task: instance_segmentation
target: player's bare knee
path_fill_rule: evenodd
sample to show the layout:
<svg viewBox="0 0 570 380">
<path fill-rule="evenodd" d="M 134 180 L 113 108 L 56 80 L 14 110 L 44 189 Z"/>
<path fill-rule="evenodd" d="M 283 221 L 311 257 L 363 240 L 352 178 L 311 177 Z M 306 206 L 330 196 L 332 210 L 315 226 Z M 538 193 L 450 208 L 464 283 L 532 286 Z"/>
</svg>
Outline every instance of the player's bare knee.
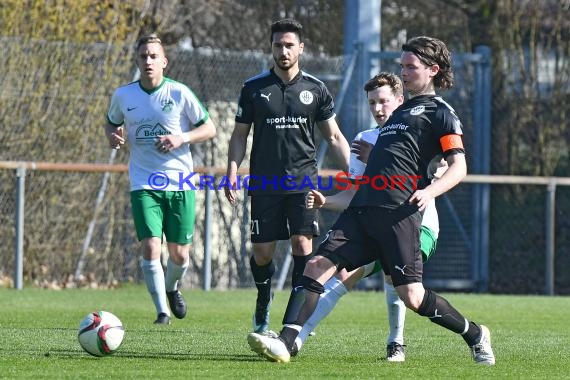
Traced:
<svg viewBox="0 0 570 380">
<path fill-rule="evenodd" d="M 270 263 L 272 259 L 272 255 L 262 254 L 257 254 L 255 253 L 253 254 L 255 262 L 258 266 L 264 266 Z"/>
<path fill-rule="evenodd" d="M 263 243 L 261 244 L 255 243 L 257 244 L 253 244 L 253 254 L 255 262 L 258 266 L 264 266 L 270 263 L 273 257 L 274 253 L 274 249 L 275 249 L 273 245 Z"/>
<path fill-rule="evenodd" d="M 149 260 L 153 260 L 161 258 L 162 249 L 162 245 L 160 239 L 152 237 L 150 238 L 146 238 L 142 240 L 142 254 L 144 259 Z"/>
<path fill-rule="evenodd" d="M 418 309 L 421 303 L 419 304 L 410 299 L 404 299 L 402 300 L 407 308 L 415 312 L 417 312 Z"/>
<path fill-rule="evenodd" d="M 183 265 L 189 262 L 189 255 L 188 251 L 175 251 L 175 253 L 169 250 L 170 258 L 175 264 L 179 265 Z"/>
<path fill-rule="evenodd" d="M 168 247 L 169 255 L 170 259 L 177 265 L 183 265 L 189 261 L 189 256 L 191 248 L 191 244 L 186 244 L 168 243 Z"/>
<path fill-rule="evenodd" d="M 421 305 L 423 300 L 423 296 L 425 292 L 423 286 L 419 286 L 416 284 L 409 284 L 405 285 L 397 286 L 396 289 L 399 296 L 406 306 L 406 307 L 415 312 L 417 312 Z"/>
<path fill-rule="evenodd" d="M 308 261 L 305 268 L 304 275 L 316 279 L 326 272 L 330 270 L 334 265 L 330 260 L 324 257 L 319 255 L 314 257 Z"/>
<path fill-rule="evenodd" d="M 291 247 L 293 255 L 302 256 L 307 256 L 312 252 L 313 248 L 312 241 L 312 237 L 304 235 L 292 235 L 291 238 Z"/>
</svg>

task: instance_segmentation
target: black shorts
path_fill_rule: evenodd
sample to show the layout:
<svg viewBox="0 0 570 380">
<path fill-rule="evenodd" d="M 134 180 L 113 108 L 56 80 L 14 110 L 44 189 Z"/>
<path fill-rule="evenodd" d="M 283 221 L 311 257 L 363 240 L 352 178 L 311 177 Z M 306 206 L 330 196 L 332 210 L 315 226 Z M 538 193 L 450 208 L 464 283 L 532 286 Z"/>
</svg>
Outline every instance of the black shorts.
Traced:
<svg viewBox="0 0 570 380">
<path fill-rule="evenodd" d="M 419 242 L 419 238 L 421 222 L 421 214 L 413 209 L 407 209 L 390 210 L 377 207 L 353 207 L 346 210 L 342 213 L 320 245 L 316 254 L 327 257 L 337 265 L 338 269 L 345 268 L 350 271 L 376 260 L 380 260 L 384 273 L 392 276 L 392 280 L 395 286 L 413 283 L 422 281 L 423 269 L 422 257 Z"/>
<path fill-rule="evenodd" d="M 293 193 L 291 194 L 282 194 L 265 196 L 257 195 L 251 196 L 251 242 L 258 243 L 289 239 L 291 235 L 308 235 L 319 236 L 318 219 L 318 211 L 314 209 L 307 209 L 305 206 L 306 193 Z"/>
</svg>

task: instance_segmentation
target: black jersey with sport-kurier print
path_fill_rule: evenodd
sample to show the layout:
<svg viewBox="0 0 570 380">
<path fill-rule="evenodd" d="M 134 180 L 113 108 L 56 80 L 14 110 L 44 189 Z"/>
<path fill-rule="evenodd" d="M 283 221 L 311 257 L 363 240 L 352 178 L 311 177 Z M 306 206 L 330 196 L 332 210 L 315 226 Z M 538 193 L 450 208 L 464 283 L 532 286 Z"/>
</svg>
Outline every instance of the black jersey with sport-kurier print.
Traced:
<svg viewBox="0 0 570 380">
<path fill-rule="evenodd" d="M 376 143 L 369 157 L 363 178 L 370 178 L 370 183 L 359 187 L 350 205 L 355 206 L 376 206 L 393 209 L 405 204 L 416 189 L 423 189 L 429 184 L 427 170 L 430 160 L 438 154 L 442 154 L 444 158 L 453 152 L 464 153 L 462 141 L 462 125 L 453 108 L 440 97 L 435 95 L 421 95 L 409 99 L 396 109 L 381 129 Z"/>
<path fill-rule="evenodd" d="M 288 83 L 284 83 L 272 69 L 246 81 L 241 91 L 235 120 L 240 123 L 249 124 L 253 123 L 253 137 L 250 166 L 249 194 L 273 194 L 295 192 L 308 192 L 308 187 L 302 188 L 302 183 L 309 181 L 316 186 L 318 173 L 316 159 L 315 130 L 316 122 L 324 121 L 335 117 L 333 98 L 324 83 L 316 78 L 302 71 Z"/>
</svg>

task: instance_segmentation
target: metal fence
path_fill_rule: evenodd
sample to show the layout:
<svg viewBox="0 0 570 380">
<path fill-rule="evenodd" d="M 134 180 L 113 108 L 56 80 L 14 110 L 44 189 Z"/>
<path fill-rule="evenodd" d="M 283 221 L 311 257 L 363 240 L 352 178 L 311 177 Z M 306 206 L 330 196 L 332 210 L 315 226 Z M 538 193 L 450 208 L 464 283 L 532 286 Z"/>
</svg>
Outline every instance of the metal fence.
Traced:
<svg viewBox="0 0 570 380">
<path fill-rule="evenodd" d="M 0 59 L 7 72 L 0 80 L 0 119 L 5 127 L 0 130 L 0 160 L 9 161 L 85 163 L 127 162 L 128 147 L 112 158 L 102 130 L 109 98 L 114 88 L 133 79 L 133 47 L 98 44 L 81 45 L 16 38 L 0 38 L 6 52 Z M 105 192 L 100 196 L 106 174 L 99 172 L 27 170 L 26 175 L 25 206 L 21 220 L 26 227 L 22 243 L 25 254 L 22 264 L 25 282 L 39 286 L 52 287 L 110 285 L 123 281 L 139 281 L 141 277 L 138 261 L 139 252 L 130 215 L 127 177 L 123 172 L 109 174 Z M 192 146 L 195 165 L 205 167 L 225 167 L 227 158 L 227 143 L 233 128 L 238 95 L 244 80 L 270 67 L 270 56 L 259 52 L 233 52 L 208 49 L 185 50 L 172 45 L 166 49 L 169 59 L 168 76 L 187 84 L 205 104 L 219 129 L 215 140 Z M 248 272 L 249 230 L 246 210 L 229 206 L 221 192 L 214 192 L 208 201 L 212 203 L 211 249 L 213 253 L 211 286 L 221 288 L 254 286 Z M 16 227 L 16 202 L 14 170 L 0 170 L 0 219 L 0 282 L 11 284 L 15 264 L 13 251 Z M 186 287 L 203 286 L 203 266 L 204 238 L 197 238 Z M 316 58 L 308 55 L 303 59 L 304 67 L 314 73 L 332 73 L 339 77 L 342 58 Z M 204 208 L 199 208 L 195 235 L 204 237 Z M 205 192 L 199 190 L 197 200 L 199 205 L 206 201 Z M 330 83 L 333 92 L 338 80 Z M 242 166 L 249 167 L 247 158 Z"/>
<path fill-rule="evenodd" d="M 490 291 L 524 293 L 567 294 L 570 284 L 568 273 L 568 241 L 563 231 L 568 228 L 568 220 L 565 216 L 570 212 L 570 178 L 558 178 L 469 175 L 458 188 L 438 199 L 437 204 L 440 216 L 441 232 L 437 252 L 425 266 L 425 281 L 428 287 L 450 290 L 476 290 L 481 283 Z M 3 223 L 13 224 L 13 271 L 16 289 L 22 287 L 23 274 L 38 285 L 46 287 L 115 285 L 120 282 L 138 280 L 138 244 L 134 238 L 128 209 L 124 207 L 122 219 L 117 221 L 111 215 L 114 206 L 99 204 L 92 216 L 93 227 L 83 231 L 83 242 L 77 242 L 67 239 L 53 246 L 41 241 L 36 242 L 44 251 L 41 257 L 29 257 L 35 247 L 28 236 L 64 235 L 71 228 L 80 224 L 81 214 L 64 206 L 66 194 L 45 194 L 50 199 L 26 201 L 26 183 L 35 187 L 45 181 L 74 181 L 70 178 L 100 176 L 102 172 L 112 173 L 108 191 L 114 192 L 113 183 L 126 181 L 125 165 L 56 164 L 13 162 L 0 162 L 0 173 L 12 173 L 15 190 L 13 199 L 2 198 L 2 204 L 7 205 L 4 216 L 12 214 L 14 218 L 6 218 Z M 243 207 L 234 207 L 232 218 L 241 220 L 237 239 L 226 234 L 231 228 L 220 229 L 219 217 L 223 218 L 225 201 L 221 191 L 204 186 L 198 193 L 199 204 L 204 204 L 199 218 L 205 222 L 199 225 L 190 274 L 190 283 L 207 289 L 243 286 L 248 286 L 247 260 L 249 256 L 247 238 L 249 229 L 247 197 L 243 198 Z M 485 213 L 488 227 L 483 233 L 488 235 L 490 260 L 473 254 L 473 227 L 469 225 L 471 210 L 457 211 L 453 204 L 453 197 L 475 185 L 488 183 L 493 189 L 489 213 Z M 45 228 L 41 231 L 29 231 L 24 220 L 32 214 L 44 221 Z M 286 266 L 288 244 L 281 244 L 276 258 L 281 267 Z M 336 218 L 336 213 L 324 211 L 322 223 L 325 231 L 328 223 Z M 223 173 L 223 168 L 196 168 L 203 173 Z M 240 255 L 232 254 L 224 255 L 218 248 L 226 246 Z M 370 288 L 378 287 L 379 283 L 372 278 L 366 281 Z M 286 283 L 287 271 L 283 271 L 278 279 L 281 284 Z M 539 221 L 543 229 L 535 229 L 529 218 Z M 524 259 L 528 251 L 535 253 L 530 260 Z M 85 240 L 90 233 L 94 233 L 96 239 Z M 65 255 L 68 250 L 78 253 L 74 255 Z M 332 175 L 328 170 L 324 175 Z"/>
<path fill-rule="evenodd" d="M 20 264 L 25 283 L 42 287 L 111 286 L 127 281 L 140 281 L 139 248 L 131 218 L 126 173 L 117 170 L 107 175 L 103 171 L 89 172 L 82 168 L 58 169 L 30 164 L 25 172 L 7 163 L 0 172 L 0 282 L 13 286 L 13 275 Z M 127 47 L 91 46 L 67 46 L 50 42 L 2 40 L 9 53 L 0 58 L 0 62 L 10 75 L 0 79 L 0 119 L 5 127 L 0 132 L 0 160 L 6 162 L 126 163 L 128 148 L 112 159 L 102 130 L 108 99 L 114 87 L 131 80 L 133 73 L 131 53 Z M 510 293 L 544 293 L 547 276 L 545 269 L 547 245 L 547 224 L 544 186 L 486 184 L 488 198 L 475 195 L 482 185 L 466 182 L 438 200 L 442 231 L 437 252 L 426 266 L 426 282 L 439 288 Z M 205 168 L 225 168 L 227 156 L 227 143 L 233 128 L 237 97 L 243 81 L 270 66 L 270 56 L 259 52 L 234 52 L 199 49 L 190 51 L 172 47 L 167 50 L 170 60 L 168 75 L 187 84 L 207 106 L 219 130 L 215 140 L 192 146 L 196 165 Z M 198 208 L 194 252 L 184 287 L 221 288 L 253 287 L 249 267 L 249 214 L 247 197 L 239 207 L 230 207 L 221 191 L 197 191 Z M 480 67 L 473 55 L 457 56 L 455 89 L 443 96 L 458 112 L 463 122 L 470 169 L 481 164 L 473 155 L 479 131 L 474 128 L 483 102 L 478 97 L 485 88 L 478 79 Z M 342 76 L 352 57 L 317 57 L 306 54 L 301 58 L 303 69 L 324 80 L 337 100 L 337 114 L 355 115 L 367 107 L 365 102 L 342 93 L 343 86 L 356 78 Z M 557 193 L 554 230 L 555 274 L 553 284 L 554 294 L 570 294 L 568 241 L 563 231 L 568 229 L 568 188 L 559 188 Z M 376 55 L 366 52 L 384 70 L 399 71 L 395 53 Z M 369 126 L 343 117 L 342 129 L 348 139 Z M 288 246 L 282 243 L 276 255 L 277 266 L 284 269 Z M 326 231 L 336 217 L 335 213 L 322 212 L 321 230 Z M 61 77 L 46 69 L 41 62 L 60 73 L 70 73 L 65 86 L 58 85 Z M 23 261 L 17 264 L 14 252 L 19 244 L 24 252 Z M 19 222 L 23 224 L 25 233 L 19 242 L 16 233 Z M 30 59 L 21 58 L 19 66 L 11 57 L 26 53 Z M 19 196 L 25 199 L 24 209 L 17 210 Z M 24 179 L 27 187 L 17 192 L 19 181 Z M 211 260 L 204 260 L 204 252 L 211 252 Z M 322 168 L 332 167 L 326 158 Z M 242 166 L 249 167 L 247 158 Z"/>
</svg>

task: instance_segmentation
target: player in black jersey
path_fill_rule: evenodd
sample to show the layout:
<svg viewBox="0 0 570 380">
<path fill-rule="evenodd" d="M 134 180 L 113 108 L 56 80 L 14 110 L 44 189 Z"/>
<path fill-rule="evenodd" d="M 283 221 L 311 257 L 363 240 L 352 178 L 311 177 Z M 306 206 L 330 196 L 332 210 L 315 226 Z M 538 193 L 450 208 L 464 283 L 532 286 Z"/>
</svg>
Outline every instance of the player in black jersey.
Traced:
<svg viewBox="0 0 570 380">
<path fill-rule="evenodd" d="M 442 41 L 430 37 L 422 36 L 413 38 L 403 45 L 401 56 L 401 76 L 410 98 L 396 109 L 381 129 L 377 142 L 370 155 L 363 177 L 370 180 L 359 187 L 349 206 L 340 216 L 312 259 L 308 263 L 301 281 L 304 299 L 294 322 L 285 324 L 277 338 L 251 333 L 248 337 L 251 346 L 272 361 L 288 362 L 297 335 L 314 310 L 325 283 L 340 269 L 345 268 L 349 271 L 379 259 L 386 274 L 390 275 L 399 296 L 408 308 L 447 329 L 461 335 L 471 349 L 473 358 L 477 363 L 491 365 L 495 363 L 489 329 L 469 321 L 442 297 L 429 289 L 425 289 L 422 283 L 423 267 L 419 244 L 421 213 L 431 200 L 457 185 L 466 175 L 465 153 L 463 148 L 461 123 L 454 110 L 434 92 L 436 88 L 447 89 L 453 85 L 450 52 Z M 450 167 L 439 180 L 432 183 L 427 183 L 427 167 L 431 159 L 441 153 Z"/>
<path fill-rule="evenodd" d="M 250 179 L 247 185 L 251 201 L 251 237 L 253 252 L 250 262 L 252 273 L 258 292 L 255 312 L 253 318 L 253 330 L 258 333 L 267 333 L 269 329 L 269 310 L 272 298 L 271 281 L 276 268 L 272 260 L 277 240 L 291 240 L 293 260 L 292 288 L 299 286 L 308 256 L 312 251 L 312 237 L 318 235 L 317 211 L 305 209 L 305 196 L 313 185 L 317 184 L 317 169 L 315 133 L 315 125 L 330 146 L 335 159 L 342 170 L 347 171 L 350 149 L 335 120 L 333 99 L 323 82 L 299 69 L 299 58 L 304 48 L 301 24 L 293 20 L 286 19 L 272 23 L 270 41 L 275 64 L 273 68 L 247 80 L 242 88 L 235 119 L 236 123 L 229 143 L 227 178 L 232 187 L 225 187 L 226 197 L 232 204 L 236 204 L 237 171 L 245 155 L 248 135 L 253 124 L 253 139 L 250 160 Z"/>
</svg>

